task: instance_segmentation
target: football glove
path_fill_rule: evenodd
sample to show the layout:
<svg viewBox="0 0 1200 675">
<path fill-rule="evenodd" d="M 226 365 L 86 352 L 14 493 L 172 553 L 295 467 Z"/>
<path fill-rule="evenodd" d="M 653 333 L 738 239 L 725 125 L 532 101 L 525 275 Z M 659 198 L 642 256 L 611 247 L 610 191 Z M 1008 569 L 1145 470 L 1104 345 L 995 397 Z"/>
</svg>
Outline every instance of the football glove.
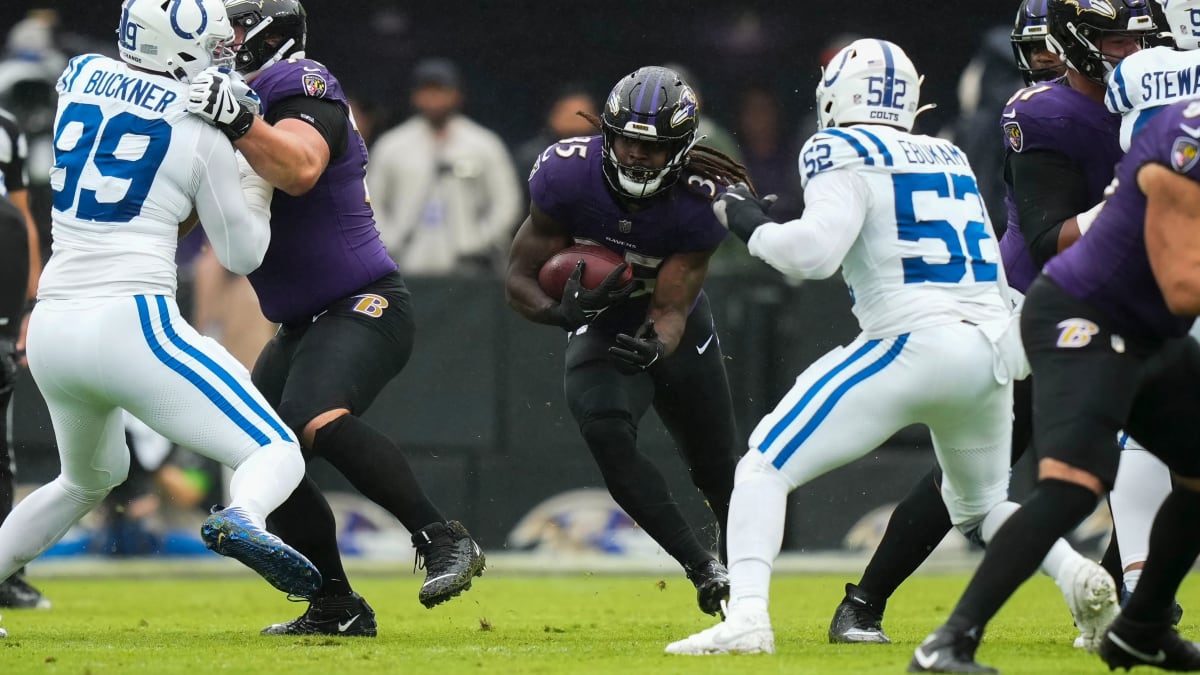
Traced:
<svg viewBox="0 0 1200 675">
<path fill-rule="evenodd" d="M 561 325 L 569 331 L 573 331 L 593 321 L 608 308 L 625 300 L 640 286 L 635 280 L 622 283 L 621 277 L 628 266 L 626 262 L 616 266 L 595 289 L 587 289 L 583 287 L 581 279 L 585 263 L 580 259 L 564 286 L 562 298 L 558 307 Z"/>
<path fill-rule="evenodd" d="M 740 182 L 732 186 L 713 203 L 712 208 L 719 222 L 745 242 L 748 243 L 751 236 L 758 227 L 772 220 L 765 214 L 778 198 L 774 193 L 759 199 L 745 182 Z"/>
<path fill-rule="evenodd" d="M 211 67 L 196 75 L 189 85 L 187 110 L 214 125 L 232 141 L 238 140 L 248 132 L 255 119 L 255 113 L 243 99 L 248 96 L 249 87 L 243 82 L 240 86 L 235 84 L 236 76 Z M 242 91 L 242 99 L 238 95 L 238 91 Z"/>
<path fill-rule="evenodd" d="M 617 368 L 623 374 L 630 375 L 645 371 L 659 361 L 665 354 L 665 346 L 654 331 L 653 321 L 648 321 L 643 326 L 639 328 L 635 336 L 620 334 L 616 335 L 617 346 L 610 347 L 608 351 L 613 358 Z"/>
</svg>

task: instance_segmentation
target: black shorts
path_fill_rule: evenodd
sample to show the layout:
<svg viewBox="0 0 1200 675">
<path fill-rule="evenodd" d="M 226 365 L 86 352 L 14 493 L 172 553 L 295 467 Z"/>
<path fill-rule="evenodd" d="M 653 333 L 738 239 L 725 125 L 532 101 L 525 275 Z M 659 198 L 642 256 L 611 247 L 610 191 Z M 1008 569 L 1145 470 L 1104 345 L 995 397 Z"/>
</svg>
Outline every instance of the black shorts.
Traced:
<svg viewBox="0 0 1200 675">
<path fill-rule="evenodd" d="M 1033 370 L 1034 446 L 1039 458 L 1052 458 L 1096 475 L 1110 490 L 1115 480 L 1120 454 L 1117 435 L 1122 429 L 1179 474 L 1191 477 L 1200 476 L 1200 366 L 1200 346 L 1189 337 L 1166 340 L 1140 340 L 1116 333 L 1105 326 L 1111 322 L 1102 312 L 1066 293 L 1047 277 L 1040 276 L 1029 289 L 1022 312 L 1021 335 Z"/>
<path fill-rule="evenodd" d="M 403 369 L 413 349 L 414 327 L 409 293 L 400 274 L 395 272 L 334 303 L 310 322 L 283 324 L 256 361 L 252 377 L 255 384 L 284 420 L 299 436 L 308 421 L 326 411 L 345 407 L 354 415 L 362 415 L 384 386 Z"/>
<path fill-rule="evenodd" d="M 636 427 L 651 403 L 685 457 L 741 452 L 744 442 L 737 435 L 729 386 L 722 353 L 707 297 L 702 296 L 687 320 L 686 327 L 676 351 L 643 373 L 625 375 L 618 371 L 608 349 L 616 344 L 614 332 L 594 328 L 571 337 L 567 346 L 564 385 L 568 406 L 579 425 L 599 417 L 625 417 Z"/>
</svg>

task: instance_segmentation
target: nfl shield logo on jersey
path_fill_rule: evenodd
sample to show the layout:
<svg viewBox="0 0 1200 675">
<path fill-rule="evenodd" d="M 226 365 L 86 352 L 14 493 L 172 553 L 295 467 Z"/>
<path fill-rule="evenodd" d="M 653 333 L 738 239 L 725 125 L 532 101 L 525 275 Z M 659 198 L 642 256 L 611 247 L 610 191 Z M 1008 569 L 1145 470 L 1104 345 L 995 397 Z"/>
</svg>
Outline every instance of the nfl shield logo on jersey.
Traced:
<svg viewBox="0 0 1200 675">
<path fill-rule="evenodd" d="M 327 87 L 325 79 L 320 74 L 308 73 L 303 76 L 302 83 L 307 94 L 312 97 L 324 97 Z"/>
<path fill-rule="evenodd" d="M 1188 137 L 1178 137 L 1173 144 L 1171 155 L 1173 168 L 1180 173 L 1186 173 L 1195 166 L 1200 155 L 1200 147 L 1195 140 Z"/>
<path fill-rule="evenodd" d="M 619 232 L 623 234 L 627 234 L 631 232 L 632 224 L 631 220 L 626 219 L 622 219 L 618 221 L 618 228 Z"/>
</svg>

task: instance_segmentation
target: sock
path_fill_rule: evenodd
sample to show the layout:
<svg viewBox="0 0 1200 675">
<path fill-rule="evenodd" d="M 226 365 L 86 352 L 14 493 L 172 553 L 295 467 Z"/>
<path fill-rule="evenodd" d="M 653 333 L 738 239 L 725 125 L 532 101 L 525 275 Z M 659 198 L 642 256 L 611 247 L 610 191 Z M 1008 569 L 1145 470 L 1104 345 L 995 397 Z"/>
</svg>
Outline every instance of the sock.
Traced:
<svg viewBox="0 0 1200 675">
<path fill-rule="evenodd" d="M 890 597 L 904 580 L 911 576 L 943 539 L 952 526 L 938 486 L 941 474 L 936 467 L 913 486 L 909 494 L 897 505 L 890 518 L 883 537 L 867 566 L 858 585 L 861 589 L 884 600 Z"/>
<path fill-rule="evenodd" d="M 759 453 L 753 452 L 739 462 L 730 508 L 728 544 L 730 565 L 730 607 L 766 611 L 769 600 L 770 580 L 774 561 L 780 553 L 784 531 L 789 485 L 774 467 L 764 464 Z"/>
<path fill-rule="evenodd" d="M 1114 530 L 1106 548 L 1099 563 L 1110 575 L 1114 579 L 1114 583 L 1118 582 L 1122 577 L 1123 572 L 1121 564 L 1121 555 L 1119 546 L 1119 542 L 1114 526 Z"/>
<path fill-rule="evenodd" d="M 343 415 L 320 428 L 314 436 L 313 449 L 343 474 L 360 493 L 392 514 L 412 533 L 427 525 L 445 520 L 441 513 L 424 493 L 410 465 L 399 448 L 391 439 L 353 415 Z"/>
<path fill-rule="evenodd" d="M 229 490 L 231 502 L 228 506 L 243 509 L 259 527 L 265 527 L 266 517 L 288 498 L 304 475 L 304 461 L 297 446 L 290 443 L 277 442 L 259 448 L 250 453 L 235 469 L 231 478 Z"/>
<path fill-rule="evenodd" d="M 962 631 L 985 626 L 1024 581 L 1030 577 L 1059 538 L 1069 532 L 1094 509 L 1097 498 L 1090 490 L 1079 485 L 1059 480 L 1043 479 L 1038 484 L 1027 502 L 1008 518 L 991 539 L 984 558 L 954 610 L 947 624 Z"/>
<path fill-rule="evenodd" d="M 8 424 L 11 412 L 12 390 L 5 393 L 0 394 L 0 522 L 2 524 L 14 507 L 15 477 L 15 460 L 11 451 L 10 430 Z"/>
<path fill-rule="evenodd" d="M 1149 540 L 1150 549 L 1136 589 L 1123 610 L 1123 616 L 1133 621 L 1148 623 L 1168 623 L 1174 607 L 1175 593 L 1200 553 L 1200 537 L 1191 536 L 1196 523 L 1200 521 L 1200 493 L 1177 487 L 1165 499 L 1154 521 Z"/>
<path fill-rule="evenodd" d="M 1132 594 L 1138 585 L 1143 570 L 1141 567 L 1136 569 L 1128 570 L 1123 573 L 1123 581 L 1125 593 Z"/>
<path fill-rule="evenodd" d="M 319 593 L 320 597 L 348 595 L 351 590 L 340 556 L 337 545 L 335 520 L 329 505 L 311 478 L 305 476 L 288 499 L 271 514 L 267 521 L 268 529 L 309 559 L 322 574 L 323 585 Z"/>
<path fill-rule="evenodd" d="M 101 502 L 108 493 L 110 489 L 92 490 L 73 485 L 60 475 L 53 481 L 37 489 L 22 500 L 13 510 L 0 528 L 0 580 L 6 579 L 27 563 L 46 551 L 86 514 Z"/>
<path fill-rule="evenodd" d="M 1171 489 L 1170 471 L 1158 458 L 1145 450 L 1127 448 L 1121 452 L 1119 468 L 1113 489 L 1109 495 L 1109 502 L 1114 525 L 1114 533 L 1119 545 L 1120 570 L 1146 559 L 1149 548 L 1149 535 L 1156 513 Z M 1122 578 L 1119 572 L 1116 578 Z"/>
</svg>

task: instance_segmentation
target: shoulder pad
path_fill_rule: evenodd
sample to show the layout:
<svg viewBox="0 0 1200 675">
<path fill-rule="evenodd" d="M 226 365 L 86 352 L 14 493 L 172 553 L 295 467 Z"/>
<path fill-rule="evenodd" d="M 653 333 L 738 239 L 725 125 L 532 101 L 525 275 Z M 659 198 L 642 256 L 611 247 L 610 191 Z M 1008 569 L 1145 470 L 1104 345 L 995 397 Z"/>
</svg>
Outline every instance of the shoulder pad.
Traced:
<svg viewBox="0 0 1200 675">
<path fill-rule="evenodd" d="M 892 153 L 881 138 L 876 134 L 861 128 L 848 127 L 825 129 L 811 137 L 800 151 L 800 170 L 803 185 L 819 173 L 840 169 L 867 166 L 888 167 L 894 164 Z"/>
</svg>

